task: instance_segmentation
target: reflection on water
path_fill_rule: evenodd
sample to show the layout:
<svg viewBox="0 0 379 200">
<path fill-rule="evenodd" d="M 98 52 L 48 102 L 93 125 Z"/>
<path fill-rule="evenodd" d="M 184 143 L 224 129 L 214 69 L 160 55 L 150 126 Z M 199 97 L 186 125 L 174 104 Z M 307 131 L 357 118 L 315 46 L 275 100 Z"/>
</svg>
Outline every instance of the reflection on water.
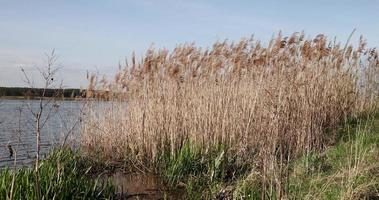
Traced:
<svg viewBox="0 0 379 200">
<path fill-rule="evenodd" d="M 35 120 L 32 113 L 38 109 L 39 100 L 0 100 L 0 168 L 12 165 L 14 158 L 10 156 L 10 149 L 14 149 L 14 154 L 17 154 L 17 165 L 19 166 L 28 165 L 32 163 L 35 156 Z M 47 154 L 49 150 L 53 146 L 61 143 L 74 125 L 78 123 L 80 111 L 80 103 L 76 101 L 61 101 L 54 104 L 48 104 L 42 115 L 42 122 L 47 119 L 41 134 L 41 155 Z M 73 130 L 68 139 L 78 139 L 78 129 L 76 126 Z"/>
<path fill-rule="evenodd" d="M 110 175 L 106 175 L 102 178 L 109 179 L 115 184 L 117 193 L 119 194 L 121 199 L 131 199 L 129 200 L 138 199 L 154 200 L 159 199 L 182 199 L 183 195 L 183 191 L 179 190 L 173 191 L 165 190 L 165 187 L 161 178 L 153 174 L 149 174 L 131 173 L 127 174 L 120 172 L 116 172 Z"/>
</svg>

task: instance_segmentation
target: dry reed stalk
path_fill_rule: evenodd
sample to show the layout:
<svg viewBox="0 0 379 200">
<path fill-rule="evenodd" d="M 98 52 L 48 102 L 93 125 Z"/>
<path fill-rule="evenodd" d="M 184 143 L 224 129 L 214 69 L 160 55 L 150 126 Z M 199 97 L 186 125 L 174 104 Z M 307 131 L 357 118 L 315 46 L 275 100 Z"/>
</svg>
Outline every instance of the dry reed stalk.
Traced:
<svg viewBox="0 0 379 200">
<path fill-rule="evenodd" d="M 140 166 L 148 165 L 161 154 L 174 154 L 189 140 L 193 145 L 200 146 L 204 154 L 216 146 L 223 145 L 229 147 L 227 154 L 236 155 L 243 162 L 257 162 L 261 171 L 265 185 L 271 186 L 266 190 L 276 190 L 281 196 L 283 188 L 281 184 L 285 168 L 282 164 L 302 153 L 324 148 L 334 137 L 333 132 L 325 133 L 326 128 L 332 129 L 348 118 L 375 110 L 378 91 L 379 68 L 378 51 L 367 48 L 363 38 L 357 48 L 350 46 L 342 48 L 340 44 L 329 42 L 324 35 L 319 35 L 312 40 L 305 40 L 305 35 L 296 33 L 286 39 L 280 35 L 270 41 L 268 47 L 263 47 L 260 42 L 253 39 L 242 39 L 239 43 L 216 42 L 211 50 L 203 50 L 192 44 L 178 46 L 170 53 L 166 50 L 149 49 L 143 60 L 138 63 L 133 54 L 132 64 L 119 71 L 112 82 L 103 81 L 95 90 L 108 92 L 92 94 L 95 89 L 95 77 L 91 77 L 90 92 L 88 98 L 99 97 L 88 107 L 83 128 L 82 143 L 88 149 L 101 150 L 104 158 L 114 160 L 125 160 Z"/>
</svg>

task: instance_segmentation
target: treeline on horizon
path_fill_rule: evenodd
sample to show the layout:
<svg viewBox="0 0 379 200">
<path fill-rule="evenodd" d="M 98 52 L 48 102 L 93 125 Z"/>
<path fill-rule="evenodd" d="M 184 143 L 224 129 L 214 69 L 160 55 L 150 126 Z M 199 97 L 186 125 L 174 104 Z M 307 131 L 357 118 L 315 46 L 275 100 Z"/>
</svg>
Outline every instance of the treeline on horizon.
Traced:
<svg viewBox="0 0 379 200">
<path fill-rule="evenodd" d="M 82 92 L 80 89 L 68 88 L 70 89 L 46 89 L 45 94 L 43 94 L 44 90 L 43 88 L 38 88 L 18 87 L 0 87 L 0 97 L 4 96 L 7 97 L 59 97 L 72 98 L 76 97 L 81 96 Z"/>
</svg>

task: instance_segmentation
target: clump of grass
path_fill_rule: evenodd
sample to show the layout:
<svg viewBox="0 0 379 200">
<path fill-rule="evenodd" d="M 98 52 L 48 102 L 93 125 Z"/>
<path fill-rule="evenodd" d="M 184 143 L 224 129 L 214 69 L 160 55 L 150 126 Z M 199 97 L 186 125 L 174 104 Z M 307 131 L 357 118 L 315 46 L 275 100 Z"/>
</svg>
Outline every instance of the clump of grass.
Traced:
<svg viewBox="0 0 379 200">
<path fill-rule="evenodd" d="M 289 37 L 278 36 L 274 38 L 265 46 L 252 38 L 242 40 L 236 43 L 216 42 L 211 49 L 204 50 L 193 45 L 180 45 L 172 51 L 150 49 L 139 62 L 133 55 L 131 61 L 110 81 L 92 76 L 87 92 L 88 98 L 94 103 L 89 103 L 84 120 L 82 138 L 82 146 L 91 154 L 101 155 L 105 162 L 122 162 L 133 168 L 143 171 L 156 169 L 159 158 L 168 157 L 165 172 L 183 178 L 182 174 L 193 174 L 193 169 L 201 171 L 212 166 L 203 160 L 211 155 L 215 147 L 225 146 L 222 157 L 233 155 L 238 159 L 234 162 L 249 164 L 259 175 L 262 198 L 267 197 L 284 198 L 286 189 L 284 183 L 288 173 L 288 163 L 305 153 L 316 152 L 325 148 L 338 138 L 336 128 L 349 118 L 367 115 L 373 112 L 377 105 L 379 66 L 378 52 L 374 49 L 368 48 L 362 38 L 357 46 L 344 45 L 328 40 L 326 36 L 319 35 L 312 39 L 306 39 L 304 34 L 295 33 Z"/>
<path fill-rule="evenodd" d="M 170 187 L 185 187 L 185 192 L 187 196 L 196 199 L 211 199 L 215 197 L 222 188 L 225 182 L 233 182 L 242 176 L 245 175 L 251 171 L 251 165 L 244 162 L 239 161 L 235 155 L 229 155 L 224 152 L 228 152 L 226 147 L 222 146 L 214 147 L 207 153 L 201 152 L 201 147 L 195 147 L 188 142 L 186 142 L 182 148 L 173 156 L 169 154 L 159 157 L 155 163 L 157 173 L 161 174 L 163 179 L 168 185 Z"/>
<path fill-rule="evenodd" d="M 90 177 L 89 170 L 81 168 L 79 155 L 71 150 L 67 149 L 56 150 L 51 153 L 46 160 L 42 161 L 39 166 L 39 187 L 42 200 L 43 199 L 111 199 L 115 197 L 115 190 L 110 182 L 101 182 L 99 178 Z M 0 171 L 0 199 L 37 199 L 37 190 L 35 182 L 36 174 L 33 169 L 26 168 L 14 170 L 6 169 Z"/>
<path fill-rule="evenodd" d="M 251 173 L 246 177 L 244 177 L 239 180 L 235 183 L 236 185 L 232 195 L 233 198 L 234 196 L 234 199 L 260 199 L 261 197 L 261 193 L 260 180 L 256 173 Z"/>
</svg>

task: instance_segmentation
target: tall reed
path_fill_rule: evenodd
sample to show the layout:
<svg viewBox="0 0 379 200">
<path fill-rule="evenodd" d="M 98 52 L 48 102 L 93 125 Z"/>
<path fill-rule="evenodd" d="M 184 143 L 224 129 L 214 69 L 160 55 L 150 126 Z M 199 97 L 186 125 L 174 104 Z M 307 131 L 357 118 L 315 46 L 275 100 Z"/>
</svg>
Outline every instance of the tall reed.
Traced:
<svg viewBox="0 0 379 200">
<path fill-rule="evenodd" d="M 150 168 L 161 155 L 174 155 L 187 143 L 200 147 L 203 155 L 220 145 L 227 147 L 226 155 L 237 157 L 240 162 L 252 162 L 262 179 L 263 190 L 275 190 L 280 199 L 283 189 L 281 178 L 285 177 L 286 163 L 300 154 L 322 149 L 333 141 L 336 136 L 334 129 L 346 119 L 371 112 L 375 109 L 378 96 L 379 62 L 377 49 L 367 48 L 363 37 L 357 46 L 345 45 L 329 40 L 321 34 L 312 39 L 307 39 L 303 33 L 295 33 L 288 38 L 279 34 L 265 45 L 253 38 L 243 39 L 236 43 L 225 41 L 216 43 L 209 49 L 203 49 L 192 44 L 179 45 L 171 51 L 149 49 L 139 62 L 133 54 L 130 63 L 120 70 L 111 81 L 94 76 L 90 77 L 90 85 L 87 91 L 87 97 L 93 102 L 88 105 L 83 127 L 82 144 L 89 152 L 99 152 L 107 160 L 125 161 L 139 168 Z"/>
</svg>

